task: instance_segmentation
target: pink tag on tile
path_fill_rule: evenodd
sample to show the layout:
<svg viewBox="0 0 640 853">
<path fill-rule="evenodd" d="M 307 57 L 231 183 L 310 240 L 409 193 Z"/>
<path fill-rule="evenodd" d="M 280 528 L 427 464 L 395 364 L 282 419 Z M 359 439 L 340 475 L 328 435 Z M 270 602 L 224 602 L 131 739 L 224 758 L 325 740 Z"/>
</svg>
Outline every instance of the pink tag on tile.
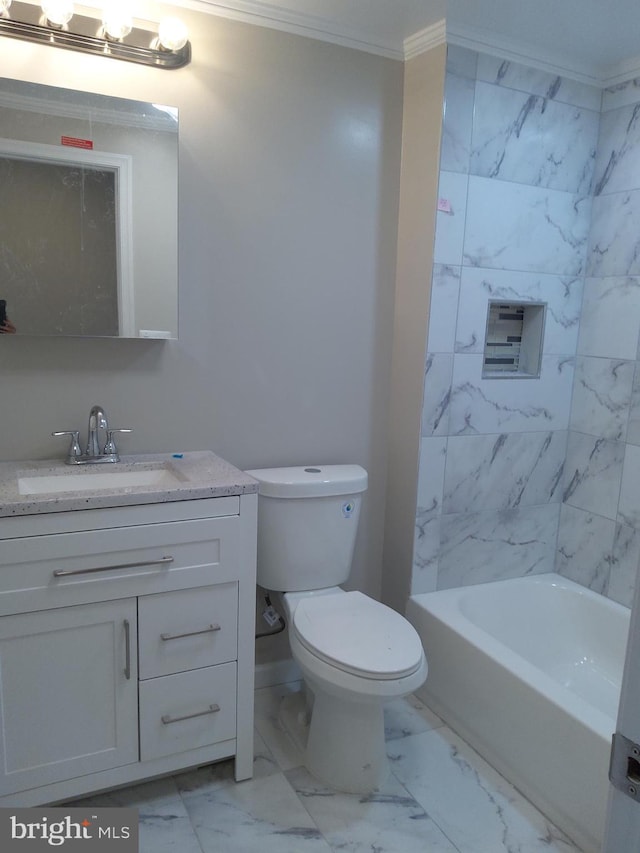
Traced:
<svg viewBox="0 0 640 853">
<path fill-rule="evenodd" d="M 437 210 L 439 211 L 448 213 L 452 213 L 451 203 L 448 199 L 444 198 L 438 198 Z"/>
</svg>

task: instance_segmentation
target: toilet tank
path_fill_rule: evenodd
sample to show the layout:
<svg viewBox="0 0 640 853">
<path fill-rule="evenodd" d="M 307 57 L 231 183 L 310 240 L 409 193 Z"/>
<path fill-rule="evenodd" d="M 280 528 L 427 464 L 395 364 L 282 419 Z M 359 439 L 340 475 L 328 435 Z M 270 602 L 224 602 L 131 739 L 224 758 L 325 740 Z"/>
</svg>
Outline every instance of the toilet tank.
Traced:
<svg viewBox="0 0 640 853">
<path fill-rule="evenodd" d="M 358 465 L 319 465 L 251 470 L 246 473 L 259 481 L 258 514 L 257 583 L 268 590 L 287 592 L 312 590 L 336 586 L 346 581 L 350 572 L 363 492 L 367 489 L 367 472 Z"/>
</svg>

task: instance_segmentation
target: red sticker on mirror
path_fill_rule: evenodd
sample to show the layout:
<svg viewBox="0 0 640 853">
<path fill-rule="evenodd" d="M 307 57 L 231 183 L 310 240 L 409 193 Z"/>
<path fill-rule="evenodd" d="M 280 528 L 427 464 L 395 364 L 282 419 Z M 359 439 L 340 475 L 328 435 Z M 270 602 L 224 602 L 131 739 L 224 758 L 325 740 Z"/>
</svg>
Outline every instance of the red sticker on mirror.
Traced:
<svg viewBox="0 0 640 853">
<path fill-rule="evenodd" d="M 91 140 L 67 136 L 61 136 L 61 144 L 63 145 L 86 149 L 93 149 L 93 141 Z"/>
</svg>

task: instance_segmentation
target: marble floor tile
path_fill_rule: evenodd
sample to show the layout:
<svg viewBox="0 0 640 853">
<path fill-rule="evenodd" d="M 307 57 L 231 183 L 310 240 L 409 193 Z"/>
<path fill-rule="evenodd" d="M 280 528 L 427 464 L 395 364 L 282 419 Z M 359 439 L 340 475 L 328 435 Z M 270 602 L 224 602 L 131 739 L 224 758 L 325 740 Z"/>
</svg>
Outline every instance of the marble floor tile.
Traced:
<svg viewBox="0 0 640 853">
<path fill-rule="evenodd" d="M 229 759 L 224 761 L 214 763 L 176 774 L 174 778 L 178 791 L 183 794 L 216 789 L 228 784 L 235 784 L 234 773 L 234 759 Z M 254 778 L 262 778 L 280 772 L 281 769 L 259 733 L 254 730 L 254 760 L 253 764 Z"/>
<path fill-rule="evenodd" d="M 461 853 L 578 853 L 577 848 L 472 749 L 445 726 L 432 731 L 393 742 L 388 749 L 394 774 L 414 798 L 423 806 L 430 816 Z"/>
<path fill-rule="evenodd" d="M 256 726 L 255 746 L 254 779 L 235 784 L 232 759 L 157 780 L 75 801 L 69 805 L 137 808 L 140 816 L 140 853 L 329 853 L 334 850 L 353 853 L 580 853 L 576 848 L 414 695 L 388 703 L 385 713 L 385 729 L 392 772 L 379 790 L 368 796 L 341 794 L 328 789 L 309 775 L 278 721 L 277 709 L 283 699 L 294 700 L 302 685 L 298 682 L 256 691 Z"/>
<path fill-rule="evenodd" d="M 384 707 L 385 738 L 387 742 L 421 733 L 444 725 L 442 720 L 416 697 L 412 695 L 388 702 Z"/>
<path fill-rule="evenodd" d="M 137 809 L 139 817 L 139 853 L 202 853 L 202 849 L 196 835 L 191 821 L 173 778 L 166 777 L 155 781 L 96 795 L 66 805 L 71 806 L 93 806 L 103 808 L 127 807 Z"/>
<path fill-rule="evenodd" d="M 316 780 L 302 767 L 285 773 L 287 778 L 332 849 L 354 853 L 426 853 L 458 853 L 457 849 L 444 834 L 419 803 L 412 797 L 392 774 L 379 790 L 367 795 L 336 793 Z"/>
<path fill-rule="evenodd" d="M 279 773 L 270 776 L 215 788 L 182 793 L 183 800 L 201 846 L 203 853 L 303 853 L 328 853 L 331 849 L 284 775 Z"/>
<path fill-rule="evenodd" d="M 290 714 L 298 707 L 301 711 L 304 703 L 301 697 L 302 683 L 296 682 L 292 684 L 262 689 L 256 692 L 255 726 L 265 732 L 264 739 L 259 734 L 256 739 L 254 765 L 264 776 L 269 770 L 269 760 L 275 761 L 278 768 L 285 771 L 301 766 L 303 762 L 303 748 L 298 742 L 301 738 L 299 732 L 289 733 L 283 725 L 281 710 L 283 700 Z M 411 695 L 390 701 L 384 706 L 385 739 L 389 741 L 417 734 L 444 725 L 443 721 L 415 696 Z M 232 764 L 227 777 L 232 780 Z M 293 699 L 300 700 L 294 704 Z"/>
<path fill-rule="evenodd" d="M 302 752 L 285 730 L 280 719 L 280 709 L 283 699 L 300 691 L 302 686 L 299 681 L 256 690 L 254 716 L 255 726 L 281 770 L 288 770 L 301 765 L 303 761 Z"/>
</svg>

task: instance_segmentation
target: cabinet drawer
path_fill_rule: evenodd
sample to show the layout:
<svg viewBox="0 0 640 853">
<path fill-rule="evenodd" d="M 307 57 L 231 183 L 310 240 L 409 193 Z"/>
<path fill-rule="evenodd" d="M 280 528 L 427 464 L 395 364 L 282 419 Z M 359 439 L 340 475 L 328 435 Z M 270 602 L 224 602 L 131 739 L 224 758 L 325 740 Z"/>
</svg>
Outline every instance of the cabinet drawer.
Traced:
<svg viewBox="0 0 640 853">
<path fill-rule="evenodd" d="M 140 735 L 140 760 L 151 759 L 235 738 L 236 730 L 236 663 L 227 663 L 221 665 L 147 680 L 139 683 Z"/>
<path fill-rule="evenodd" d="M 3 541 L 0 556 L 0 615 L 12 612 L 34 610 L 192 587 L 227 581 L 238 577 L 240 516 L 221 517 L 73 533 L 65 533 Z"/>
<path fill-rule="evenodd" d="M 140 679 L 146 679 L 199 668 L 234 660 L 237 655 L 237 610 L 238 606 L 237 583 L 229 583 L 140 597 L 138 604 L 139 632 L 139 665 Z"/>
</svg>

